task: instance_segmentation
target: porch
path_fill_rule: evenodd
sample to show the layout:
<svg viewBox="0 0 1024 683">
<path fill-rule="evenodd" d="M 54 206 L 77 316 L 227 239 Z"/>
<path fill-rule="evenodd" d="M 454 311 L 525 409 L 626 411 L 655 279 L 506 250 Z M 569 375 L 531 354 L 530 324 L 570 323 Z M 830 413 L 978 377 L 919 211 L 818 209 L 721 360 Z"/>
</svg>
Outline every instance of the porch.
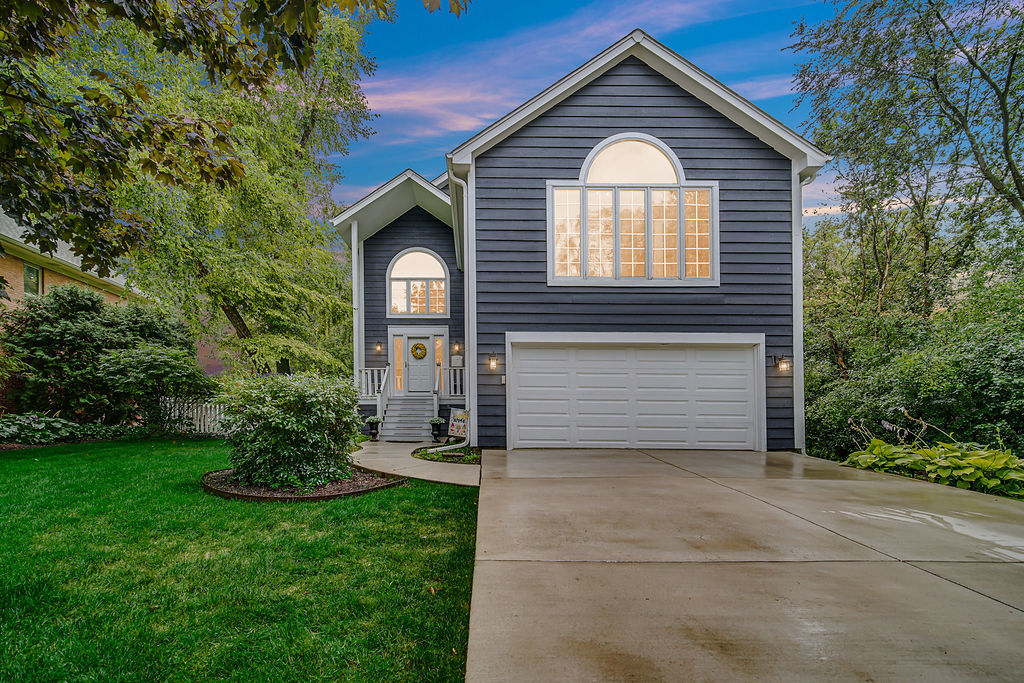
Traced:
<svg viewBox="0 0 1024 683">
<path fill-rule="evenodd" d="M 384 418 L 390 400 L 397 396 L 421 398 L 432 403 L 432 415 L 437 417 L 440 404 L 457 403 L 465 403 L 465 367 L 449 367 L 438 364 L 435 370 L 433 387 L 430 392 L 415 393 L 404 390 L 401 376 L 396 383 L 392 365 L 388 363 L 384 367 L 362 368 L 355 373 L 360 404 L 376 404 L 376 416 Z"/>
</svg>

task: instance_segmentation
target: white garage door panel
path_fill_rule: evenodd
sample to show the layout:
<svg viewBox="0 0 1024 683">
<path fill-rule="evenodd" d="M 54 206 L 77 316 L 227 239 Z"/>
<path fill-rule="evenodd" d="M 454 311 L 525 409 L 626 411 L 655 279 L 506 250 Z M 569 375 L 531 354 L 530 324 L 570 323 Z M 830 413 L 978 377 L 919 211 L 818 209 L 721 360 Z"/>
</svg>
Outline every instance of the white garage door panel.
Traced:
<svg viewBox="0 0 1024 683">
<path fill-rule="evenodd" d="M 509 371 L 510 431 L 513 447 L 588 447 L 721 448 L 754 449 L 757 436 L 758 402 L 754 348 L 747 346 L 654 345 L 642 346 L 597 344 L 574 346 L 513 345 Z"/>
</svg>

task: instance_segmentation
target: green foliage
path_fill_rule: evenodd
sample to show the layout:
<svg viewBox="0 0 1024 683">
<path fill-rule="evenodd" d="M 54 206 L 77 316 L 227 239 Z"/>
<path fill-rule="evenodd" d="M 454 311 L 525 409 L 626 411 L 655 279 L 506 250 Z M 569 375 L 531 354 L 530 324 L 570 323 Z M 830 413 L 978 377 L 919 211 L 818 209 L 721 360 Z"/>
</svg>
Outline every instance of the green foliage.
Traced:
<svg viewBox="0 0 1024 683">
<path fill-rule="evenodd" d="M 0 415 L 0 442 L 30 445 L 42 445 L 89 440 L 107 440 L 136 437 L 141 435 L 142 428 L 125 425 L 107 425 L 95 423 L 78 423 L 39 413 L 11 414 Z"/>
<path fill-rule="evenodd" d="M 864 448 L 853 453 L 842 463 L 863 469 L 900 474 L 927 479 L 934 482 L 966 489 L 1024 499 L 1024 461 L 1012 455 L 1010 449 L 992 449 L 976 443 L 952 443 L 940 442 L 932 446 L 908 445 L 892 445 L 876 438 L 869 441 Z"/>
<path fill-rule="evenodd" d="M 185 349 L 144 342 L 130 348 L 115 349 L 105 353 L 100 359 L 99 370 L 100 380 L 109 388 L 109 401 L 120 406 L 137 406 L 140 412 L 133 417 L 151 426 L 167 426 L 168 422 L 162 408 L 162 399 L 166 397 L 200 399 L 211 396 L 217 388 L 216 382 L 205 374 L 196 361 L 194 349 Z"/>
<path fill-rule="evenodd" d="M 225 418 L 222 424 L 227 429 L 232 450 L 231 462 L 239 481 L 255 485 L 309 489 L 330 481 L 350 476 L 351 454 L 360 432 L 361 419 L 358 410 L 358 398 L 354 385 L 350 381 L 311 374 L 296 374 L 246 378 L 229 384 L 224 393 Z"/>
<path fill-rule="evenodd" d="M 144 343 L 163 347 L 165 358 L 169 355 L 181 360 L 188 354 L 194 354 L 194 347 L 183 324 L 162 314 L 152 307 L 134 303 L 120 305 L 106 304 L 100 294 L 72 285 L 52 288 L 44 297 L 26 299 L 22 307 L 5 311 L 0 318 L 0 350 L 23 360 L 30 370 L 22 375 L 23 381 L 13 396 L 21 409 L 51 413 L 83 422 L 121 423 L 135 416 L 136 406 L 124 400 L 123 387 L 115 386 L 112 381 L 133 382 L 128 377 L 118 381 L 103 364 L 110 351 L 133 349 Z"/>
<path fill-rule="evenodd" d="M 850 423 L 870 431 L 878 429 L 884 420 L 893 427 L 914 431 L 917 424 L 906 417 L 906 412 L 965 442 L 994 442 L 999 439 L 1018 452 L 1024 447 L 1024 280 L 1006 278 L 996 282 L 982 282 L 950 302 L 950 306 L 930 318 L 916 321 L 913 333 L 883 344 L 868 334 L 852 337 L 847 372 L 843 374 L 812 328 L 808 329 L 806 426 L 809 452 L 820 457 L 841 459 L 859 447 Z"/>
<path fill-rule="evenodd" d="M 70 244 L 86 265 L 106 275 L 120 257 L 149 235 L 150 216 L 118 206 L 113 196 L 119 185 L 153 180 L 168 186 L 189 187 L 196 181 L 213 188 L 233 185 L 246 175 L 246 161 L 236 146 L 229 119 L 164 108 L 159 101 L 163 84 L 147 81 L 145 71 L 133 64 L 126 68 L 91 67 L 73 73 L 90 75 L 57 84 L 45 77 L 45 62 L 62 60 L 74 52 L 74 42 L 114 21 L 132 27 L 163 59 L 193 62 L 211 87 L 248 95 L 274 87 L 281 71 L 303 73 L 312 65 L 324 23 L 338 11 L 391 19 L 393 4 L 388 0 L 285 0 L 229 0 L 217 3 L 111 2 L 103 0 L 11 0 L 0 12 L 0 208 L 24 228 L 27 240 L 50 252 L 60 239 Z M 463 0 L 450 0 L 450 10 L 458 15 L 465 7 Z M 424 3 L 432 11 L 438 3 Z"/>
</svg>

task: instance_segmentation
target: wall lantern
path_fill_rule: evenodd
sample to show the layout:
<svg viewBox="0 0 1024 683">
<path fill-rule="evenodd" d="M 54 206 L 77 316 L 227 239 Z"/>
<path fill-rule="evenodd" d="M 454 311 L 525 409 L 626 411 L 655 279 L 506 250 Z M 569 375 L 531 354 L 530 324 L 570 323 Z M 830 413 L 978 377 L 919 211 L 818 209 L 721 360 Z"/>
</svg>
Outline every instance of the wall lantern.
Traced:
<svg viewBox="0 0 1024 683">
<path fill-rule="evenodd" d="M 781 373 L 789 373 L 792 369 L 792 362 L 786 355 L 774 357 L 775 365 L 776 369 Z"/>
<path fill-rule="evenodd" d="M 453 343 L 453 352 L 458 355 L 461 351 L 461 343 L 457 341 Z"/>
<path fill-rule="evenodd" d="M 489 370 L 494 371 L 498 368 L 498 355 L 491 353 L 488 359 L 488 366 Z"/>
<path fill-rule="evenodd" d="M 383 345 L 381 341 L 377 341 L 375 345 L 375 349 L 376 353 L 381 353 L 383 350 Z"/>
</svg>

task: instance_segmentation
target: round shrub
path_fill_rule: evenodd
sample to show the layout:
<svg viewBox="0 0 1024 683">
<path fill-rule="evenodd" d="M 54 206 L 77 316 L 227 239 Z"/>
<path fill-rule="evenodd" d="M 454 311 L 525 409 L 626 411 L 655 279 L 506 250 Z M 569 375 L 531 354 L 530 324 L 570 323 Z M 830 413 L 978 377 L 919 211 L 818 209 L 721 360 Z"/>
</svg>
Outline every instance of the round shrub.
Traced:
<svg viewBox="0 0 1024 683">
<path fill-rule="evenodd" d="M 358 398 L 354 385 L 348 380 L 311 374 L 297 374 L 246 378 L 230 385 L 224 391 L 225 419 L 222 425 L 226 427 L 232 451 L 231 462 L 237 479 L 245 484 L 275 487 L 287 486 L 302 489 L 310 489 L 330 481 L 348 477 L 351 473 L 351 453 L 357 441 L 362 422 L 358 409 Z"/>
</svg>

